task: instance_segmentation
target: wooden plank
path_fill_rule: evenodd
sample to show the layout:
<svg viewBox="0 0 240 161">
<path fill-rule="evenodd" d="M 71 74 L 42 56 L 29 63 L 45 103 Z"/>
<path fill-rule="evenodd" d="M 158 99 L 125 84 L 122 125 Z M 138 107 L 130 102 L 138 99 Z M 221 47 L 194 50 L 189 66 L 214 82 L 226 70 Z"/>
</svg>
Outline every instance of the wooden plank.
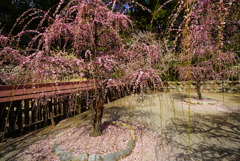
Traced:
<svg viewBox="0 0 240 161">
<path fill-rule="evenodd" d="M 86 88 L 70 89 L 65 90 L 57 91 L 46 92 L 42 94 L 43 93 L 32 94 L 26 95 L 14 96 L 10 97 L 6 97 L 0 98 L 0 103 L 5 102 L 9 102 L 13 101 L 22 100 L 34 98 L 35 99 L 50 96 L 58 95 L 62 94 L 66 94 L 73 93 L 85 90 L 87 90 L 92 89 L 88 87 Z"/>
<path fill-rule="evenodd" d="M 35 124 L 36 122 L 36 112 L 37 106 L 37 102 L 35 102 L 34 99 L 31 103 L 31 124 Z"/>
<path fill-rule="evenodd" d="M 86 92 L 82 92 L 81 97 L 81 105 L 80 103 L 81 107 L 81 112 L 82 112 L 86 111 L 87 105 L 87 93 Z"/>
<path fill-rule="evenodd" d="M 45 87 L 60 86 L 75 85 L 81 84 L 85 84 L 85 85 L 89 84 L 91 85 L 93 81 L 94 80 L 87 80 L 89 81 L 84 81 L 68 82 L 63 82 L 49 83 L 29 84 L 25 84 L 9 85 L 0 85 L 0 91 L 12 90 L 21 89 L 30 89 L 35 87 L 40 88 Z"/>
<path fill-rule="evenodd" d="M 56 91 L 70 89 L 81 88 L 85 88 L 89 87 L 94 88 L 94 82 L 92 81 L 83 81 L 81 82 L 67 82 L 55 84 L 53 83 L 40 84 L 32 85 L 17 85 L 13 86 L 7 85 L 0 85 L 0 89 L 1 93 L 0 92 L 0 97 L 11 96 L 15 96 L 29 94 L 39 93 L 52 91 Z M 121 82 L 117 82 L 111 83 L 111 81 L 108 85 L 109 87 L 112 86 L 117 86 L 126 83 Z M 99 86 L 98 84 L 95 86 Z"/>
<path fill-rule="evenodd" d="M 5 129 L 6 122 L 7 112 L 6 108 L 8 105 L 8 103 L 0 103 L 0 108 L 1 106 L 0 111 L 0 131 L 4 131 Z"/>
<path fill-rule="evenodd" d="M 29 111 L 30 103 L 29 101 L 31 100 L 24 100 L 24 117 L 25 117 L 24 121 L 25 125 L 28 125 L 29 123 L 30 115 Z"/>
<path fill-rule="evenodd" d="M 1 85 L 0 88 L 0 103 L 4 102 L 8 102 L 20 100 L 40 98 L 45 96 L 49 97 L 50 96 L 63 94 L 67 94 L 81 91 L 94 89 L 95 87 L 99 88 L 101 86 L 99 81 L 96 85 L 93 80 L 88 80 L 90 81 L 74 82 L 64 82 L 56 84 L 54 83 L 37 84 L 33 86 L 34 85 L 23 85 L 7 86 Z M 109 82 L 108 84 L 108 88 L 125 84 L 124 82 L 117 80 L 119 81 Z"/>
<path fill-rule="evenodd" d="M 42 115 L 42 111 L 43 105 L 39 102 L 37 113 L 38 117 L 37 115 L 38 120 L 37 118 L 38 122 L 43 120 Z"/>
<path fill-rule="evenodd" d="M 52 99 L 50 99 L 50 101 L 48 103 L 49 111 L 49 115 L 51 122 L 51 124 L 55 126 L 56 124 L 54 119 L 53 110 L 52 111 L 53 106 Z"/>
<path fill-rule="evenodd" d="M 36 88 L 32 88 L 24 89 L 26 88 L 18 89 L 14 89 L 14 88 L 9 90 L 5 90 L 1 91 L 0 96 L 1 97 L 7 97 L 23 95 L 33 94 L 37 93 L 41 93 L 55 91 L 65 90 L 81 88 L 92 87 L 92 85 L 88 83 L 84 82 L 84 83 L 75 84 L 71 85 L 59 86 L 41 87 Z"/>
<path fill-rule="evenodd" d="M 63 96 L 63 115 L 67 116 L 67 115 L 68 109 L 67 111 L 68 107 L 68 96 Z"/>
<path fill-rule="evenodd" d="M 77 103 L 76 102 L 77 109 L 77 113 L 81 113 L 81 94 L 77 94 L 79 95 L 76 95 Z"/>
<path fill-rule="evenodd" d="M 19 105 L 21 105 L 17 107 L 17 121 L 18 131 L 21 132 L 23 127 L 23 116 L 22 105 L 22 101 L 19 101 Z"/>
<path fill-rule="evenodd" d="M 8 110 L 9 114 L 8 121 L 9 125 L 7 133 L 9 135 L 13 135 L 13 134 L 15 130 L 15 124 L 17 116 L 17 112 L 18 111 L 14 110 L 21 106 L 21 101 L 15 101 L 11 103 L 8 109 L 9 111 Z"/>
<path fill-rule="evenodd" d="M 57 110 L 59 115 L 63 115 L 62 108 L 62 101 L 61 96 L 59 96 L 58 101 L 58 109 Z"/>
<path fill-rule="evenodd" d="M 47 124 L 48 117 L 47 114 L 47 106 L 45 104 L 43 107 L 43 119 L 44 125 L 43 123 L 44 127 L 46 123 Z"/>
<path fill-rule="evenodd" d="M 58 98 L 54 97 L 53 102 L 54 100 L 53 112 L 54 110 L 54 116 L 57 116 L 58 114 L 58 109 L 57 111 L 58 107 Z"/>
</svg>

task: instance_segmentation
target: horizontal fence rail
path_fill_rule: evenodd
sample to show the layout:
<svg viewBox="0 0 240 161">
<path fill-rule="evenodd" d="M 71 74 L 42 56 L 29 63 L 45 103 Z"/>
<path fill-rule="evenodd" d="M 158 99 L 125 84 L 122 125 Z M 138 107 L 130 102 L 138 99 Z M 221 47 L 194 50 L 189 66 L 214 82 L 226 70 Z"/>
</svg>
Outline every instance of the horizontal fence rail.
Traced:
<svg viewBox="0 0 240 161">
<path fill-rule="evenodd" d="M 48 95 L 54 95 L 66 93 L 71 93 L 75 92 L 79 90 L 82 90 L 94 88 L 94 82 L 95 81 L 91 80 L 90 81 L 72 82 L 51 83 L 40 84 L 30 85 L 1 85 L 0 88 L 0 103 L 13 101 L 22 100 L 33 98 L 37 98 L 42 97 Z"/>
<path fill-rule="evenodd" d="M 102 87 L 101 82 L 96 80 L 87 80 L 89 81 L 73 82 L 47 83 L 40 84 L 16 85 L 0 85 L 0 134 L 7 136 L 19 135 L 26 132 L 41 128 L 51 124 L 55 125 L 59 121 L 68 117 L 70 117 L 83 112 L 87 110 L 92 106 L 94 106 L 95 100 L 96 91 L 101 90 L 100 88 Z M 129 94 L 131 86 L 127 83 L 120 80 L 109 80 L 106 86 L 105 92 L 106 96 L 104 101 L 109 102 L 116 99 L 121 98 Z"/>
</svg>

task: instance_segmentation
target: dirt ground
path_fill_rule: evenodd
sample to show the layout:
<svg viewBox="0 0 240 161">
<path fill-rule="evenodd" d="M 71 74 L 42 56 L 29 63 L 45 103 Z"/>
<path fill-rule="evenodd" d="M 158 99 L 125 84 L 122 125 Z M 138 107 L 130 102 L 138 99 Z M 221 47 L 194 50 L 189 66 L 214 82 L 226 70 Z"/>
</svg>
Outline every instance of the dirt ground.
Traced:
<svg viewBox="0 0 240 161">
<path fill-rule="evenodd" d="M 90 154 L 98 153 L 102 156 L 108 153 L 114 152 L 124 147 L 127 141 L 130 137 L 126 128 L 121 126 L 118 126 L 114 123 L 126 123 L 134 130 L 138 140 L 135 148 L 132 154 L 121 161 L 173 161 L 178 160 L 180 161 L 187 160 L 232 161 L 240 160 L 240 94 L 212 93 L 203 93 L 204 99 L 200 101 L 196 99 L 196 94 L 192 91 L 189 98 L 189 93 L 170 93 L 152 92 L 144 95 L 144 101 L 141 101 L 138 95 L 134 95 L 123 98 L 105 105 L 105 109 L 103 121 L 103 135 L 95 138 L 90 138 L 88 134 L 89 129 L 88 120 L 88 112 L 61 122 L 55 127 L 50 127 L 16 138 L 11 138 L 1 144 L 0 161 L 11 160 L 59 160 L 59 157 L 55 156 L 52 151 L 52 146 L 56 140 L 60 147 L 75 154 L 86 152 Z"/>
</svg>

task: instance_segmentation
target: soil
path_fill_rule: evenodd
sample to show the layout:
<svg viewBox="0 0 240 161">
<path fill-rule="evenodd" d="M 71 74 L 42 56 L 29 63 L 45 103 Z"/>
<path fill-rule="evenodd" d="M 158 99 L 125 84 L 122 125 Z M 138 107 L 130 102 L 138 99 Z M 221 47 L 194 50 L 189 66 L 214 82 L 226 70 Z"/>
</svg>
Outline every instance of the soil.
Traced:
<svg viewBox="0 0 240 161">
<path fill-rule="evenodd" d="M 133 129 L 138 139 L 136 146 L 131 155 L 121 160 L 124 161 L 151 161 L 192 160 L 231 161 L 240 160 L 240 94 L 212 93 L 203 93 L 203 100 L 196 99 L 197 95 L 193 92 L 189 93 L 168 93 L 152 92 L 144 95 L 143 101 L 136 95 L 132 95 L 118 100 L 105 105 L 104 117 L 102 126 L 103 130 L 103 135 L 95 138 L 89 137 L 89 130 L 88 111 L 73 118 L 64 120 L 54 127 L 47 127 L 42 130 L 36 131 L 20 137 L 8 139 L 1 144 L 0 161 L 11 160 L 60 160 L 51 150 L 55 140 L 64 151 L 69 151 L 76 155 L 86 152 L 90 154 L 98 153 L 102 156 L 108 153 L 114 152 L 126 146 L 126 143 L 130 137 L 126 127 L 120 126 L 115 123 L 126 123 Z"/>
</svg>

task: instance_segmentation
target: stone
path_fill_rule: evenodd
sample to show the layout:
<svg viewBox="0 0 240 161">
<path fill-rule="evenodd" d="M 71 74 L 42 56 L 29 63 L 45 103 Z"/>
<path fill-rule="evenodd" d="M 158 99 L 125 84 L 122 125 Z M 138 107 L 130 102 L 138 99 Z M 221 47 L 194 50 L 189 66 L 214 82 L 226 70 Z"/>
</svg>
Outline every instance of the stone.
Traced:
<svg viewBox="0 0 240 161">
<path fill-rule="evenodd" d="M 61 148 L 60 149 L 56 143 L 53 145 L 52 151 L 58 156 L 62 154 L 63 152 L 63 150 Z"/>
<path fill-rule="evenodd" d="M 208 103 L 207 102 L 203 102 L 203 105 L 207 105 Z"/>
<path fill-rule="evenodd" d="M 184 101 L 191 104 L 198 104 L 198 102 L 197 101 L 193 101 L 186 99 Z"/>
<path fill-rule="evenodd" d="M 177 88 L 177 91 L 180 92 L 182 91 L 182 88 Z"/>
<path fill-rule="evenodd" d="M 208 102 L 209 105 L 215 105 L 217 103 L 215 102 Z"/>
<path fill-rule="evenodd" d="M 198 104 L 198 101 L 190 101 L 191 104 Z"/>
<path fill-rule="evenodd" d="M 188 85 L 188 82 L 183 81 L 182 83 L 181 81 L 181 85 L 184 86 Z"/>
<path fill-rule="evenodd" d="M 221 85 L 223 83 L 221 81 L 217 81 L 216 84 Z"/>
<path fill-rule="evenodd" d="M 135 141 L 132 139 L 130 139 L 127 143 L 127 148 L 131 149 L 132 151 L 135 147 Z"/>
<path fill-rule="evenodd" d="M 234 92 L 238 92 L 238 89 L 233 87 L 232 90 Z"/>
<path fill-rule="evenodd" d="M 74 155 L 70 152 L 64 152 L 60 155 L 60 159 L 59 157 L 60 161 L 71 161 L 73 157 L 71 156 Z"/>
<path fill-rule="evenodd" d="M 225 82 L 221 85 L 225 87 L 229 86 L 228 82 Z"/>
<path fill-rule="evenodd" d="M 92 154 L 94 155 L 90 155 L 88 159 L 88 161 L 103 161 L 102 157 L 98 154 Z"/>
<path fill-rule="evenodd" d="M 214 82 L 212 81 L 207 82 L 210 84 L 214 84 Z"/>
<path fill-rule="evenodd" d="M 56 148 L 58 148 L 58 146 L 55 142 L 52 148 L 52 152 L 55 152 Z"/>
<path fill-rule="evenodd" d="M 121 157 L 125 157 L 129 156 L 132 152 L 132 150 L 128 148 L 127 148 L 120 150 L 119 153 L 121 156 Z"/>
<path fill-rule="evenodd" d="M 195 86 L 193 84 L 192 86 L 191 84 L 190 89 L 195 90 Z M 188 87 L 187 88 L 188 90 Z"/>
<path fill-rule="evenodd" d="M 218 90 L 222 90 L 222 87 L 217 87 Z"/>
<path fill-rule="evenodd" d="M 64 151 L 60 148 L 56 148 L 54 152 L 57 156 L 60 156 L 63 152 Z"/>
<path fill-rule="evenodd" d="M 121 154 L 118 152 L 112 152 L 114 153 L 107 154 L 103 157 L 103 161 L 117 161 L 121 158 Z"/>
<path fill-rule="evenodd" d="M 88 153 L 83 153 L 81 154 L 76 156 L 71 160 L 74 161 L 88 161 L 88 157 L 89 157 Z"/>
</svg>

